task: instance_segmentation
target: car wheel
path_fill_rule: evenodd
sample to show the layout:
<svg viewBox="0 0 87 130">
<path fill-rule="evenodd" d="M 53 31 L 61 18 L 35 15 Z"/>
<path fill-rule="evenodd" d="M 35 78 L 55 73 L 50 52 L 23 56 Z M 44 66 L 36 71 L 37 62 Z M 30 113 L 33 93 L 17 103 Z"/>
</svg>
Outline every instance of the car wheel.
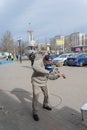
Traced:
<svg viewBox="0 0 87 130">
<path fill-rule="evenodd" d="M 83 62 L 80 62 L 80 67 L 84 66 L 83 65 Z"/>
<path fill-rule="evenodd" d="M 64 62 L 65 67 L 67 64 L 66 59 Z"/>
</svg>

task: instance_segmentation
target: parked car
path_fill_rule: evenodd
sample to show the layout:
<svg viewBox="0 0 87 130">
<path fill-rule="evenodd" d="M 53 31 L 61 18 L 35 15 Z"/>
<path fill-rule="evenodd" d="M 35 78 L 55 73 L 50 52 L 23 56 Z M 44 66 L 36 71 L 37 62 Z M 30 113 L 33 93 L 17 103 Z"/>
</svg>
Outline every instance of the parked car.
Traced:
<svg viewBox="0 0 87 130">
<path fill-rule="evenodd" d="M 62 54 L 57 57 L 53 59 L 53 63 L 55 64 L 56 63 L 63 63 L 61 64 L 66 65 L 66 61 L 68 57 L 72 55 L 74 53 L 66 53 Z"/>
<path fill-rule="evenodd" d="M 67 58 L 66 63 L 67 61 L 67 65 L 74 66 L 80 66 L 87 65 L 87 54 L 85 53 L 77 53 L 79 54 L 75 54 L 72 56 Z"/>
<path fill-rule="evenodd" d="M 58 57 L 58 55 L 56 54 L 50 54 L 50 56 L 53 62 L 53 59 Z"/>
</svg>

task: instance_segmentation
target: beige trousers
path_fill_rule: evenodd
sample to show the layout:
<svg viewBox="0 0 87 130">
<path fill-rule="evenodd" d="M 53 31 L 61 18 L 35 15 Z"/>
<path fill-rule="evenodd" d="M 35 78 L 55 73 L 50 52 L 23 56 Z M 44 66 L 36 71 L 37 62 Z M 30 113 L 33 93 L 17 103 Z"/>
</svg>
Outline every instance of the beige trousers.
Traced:
<svg viewBox="0 0 87 130">
<path fill-rule="evenodd" d="M 42 88 L 41 86 L 39 87 L 38 85 L 34 85 L 34 83 L 32 87 L 33 87 L 33 95 L 32 104 L 33 114 L 37 114 L 38 110 L 38 101 L 40 92 L 40 88 L 42 91 L 44 96 L 43 105 L 43 106 L 47 106 L 48 104 L 48 93 L 47 86 L 43 86 Z"/>
</svg>

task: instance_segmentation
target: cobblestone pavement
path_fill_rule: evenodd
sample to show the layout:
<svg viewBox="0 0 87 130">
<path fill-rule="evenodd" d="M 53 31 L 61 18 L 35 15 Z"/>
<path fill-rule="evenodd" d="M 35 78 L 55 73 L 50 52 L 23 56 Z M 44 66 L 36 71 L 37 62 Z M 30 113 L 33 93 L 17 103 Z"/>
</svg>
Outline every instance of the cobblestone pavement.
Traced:
<svg viewBox="0 0 87 130">
<path fill-rule="evenodd" d="M 42 93 L 40 94 L 39 103 L 39 113 L 40 120 L 39 122 L 35 122 L 32 117 L 32 92 L 31 79 L 32 69 L 29 61 L 23 61 L 22 63 L 18 62 L 14 62 L 10 64 L 0 65 L 0 130 L 87 130 L 87 127 L 82 123 L 81 116 L 80 108 L 87 100 L 87 84 L 86 79 L 87 71 L 87 67 L 71 67 L 63 66 L 65 67 L 60 67 L 60 71 L 64 72 L 65 73 L 67 78 L 65 79 L 60 78 L 60 79 L 54 81 L 50 80 L 48 81 L 49 97 L 49 102 L 53 109 L 49 113 L 48 111 L 43 109 L 42 106 L 43 97 Z"/>
</svg>

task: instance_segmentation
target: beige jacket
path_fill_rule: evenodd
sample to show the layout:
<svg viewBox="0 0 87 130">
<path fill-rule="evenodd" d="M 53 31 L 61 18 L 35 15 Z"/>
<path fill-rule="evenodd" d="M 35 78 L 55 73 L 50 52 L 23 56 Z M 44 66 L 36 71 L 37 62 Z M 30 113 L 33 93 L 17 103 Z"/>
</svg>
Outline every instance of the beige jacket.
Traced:
<svg viewBox="0 0 87 130">
<path fill-rule="evenodd" d="M 41 60 L 37 60 L 34 62 L 33 69 L 33 73 L 31 79 L 32 84 L 35 85 L 40 86 L 43 87 L 41 86 L 46 86 L 47 84 L 47 79 L 48 81 L 47 75 L 48 71 L 47 70 L 46 71 L 43 63 L 43 59 L 39 59 Z"/>
</svg>

